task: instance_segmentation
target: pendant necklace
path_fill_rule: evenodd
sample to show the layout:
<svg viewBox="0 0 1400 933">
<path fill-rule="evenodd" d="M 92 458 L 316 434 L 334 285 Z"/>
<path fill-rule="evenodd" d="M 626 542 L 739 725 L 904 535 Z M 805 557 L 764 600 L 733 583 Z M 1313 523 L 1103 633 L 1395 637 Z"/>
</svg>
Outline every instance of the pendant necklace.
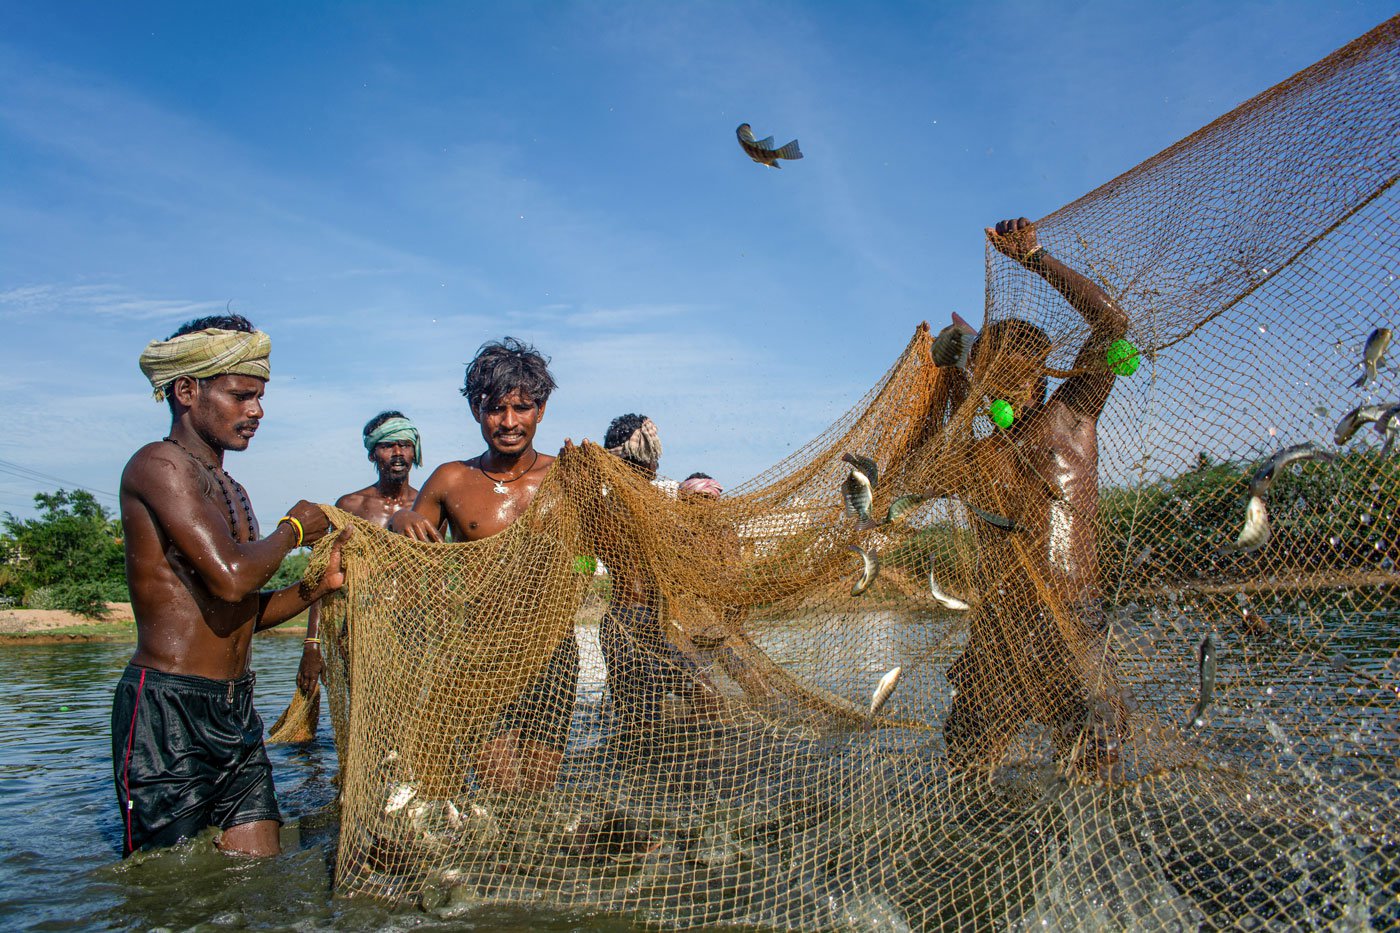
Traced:
<svg viewBox="0 0 1400 933">
<path fill-rule="evenodd" d="M 493 493 L 500 495 L 508 494 L 507 484 L 515 482 L 532 470 L 538 461 L 539 453 L 535 450 L 533 459 L 529 467 L 514 477 L 507 479 L 498 479 L 490 475 L 481 464 L 483 455 L 478 458 L 477 468 L 487 478 L 493 481 Z"/>
</svg>

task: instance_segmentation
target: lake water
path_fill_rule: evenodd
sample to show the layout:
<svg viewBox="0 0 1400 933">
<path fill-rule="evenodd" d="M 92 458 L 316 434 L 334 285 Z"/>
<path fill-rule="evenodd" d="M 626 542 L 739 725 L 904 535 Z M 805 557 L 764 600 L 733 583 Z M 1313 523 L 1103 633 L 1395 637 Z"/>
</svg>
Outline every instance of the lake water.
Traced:
<svg viewBox="0 0 1400 933">
<path fill-rule="evenodd" d="M 284 819 L 284 855 L 266 861 L 230 859 L 216 853 L 207 840 L 121 861 L 118 817 L 111 777 L 109 726 L 111 693 L 132 649 L 125 643 L 0 648 L 0 865 L 0 918 L 7 929 L 372 929 L 621 930 L 639 928 L 626 917 L 564 915 L 549 909 L 482 907 L 465 916 L 439 917 L 410 906 L 393 908 L 365 899 L 336 898 L 331 890 L 337 828 L 333 807 L 336 754 L 324 711 L 317 740 L 308 746 L 269 746 Z M 1212 727 L 1222 738 L 1260 736 L 1265 719 L 1289 726 L 1319 689 L 1336 690 L 1324 658 L 1302 670 L 1281 654 L 1278 658 L 1252 657 L 1251 671 L 1277 670 L 1276 688 L 1235 692 L 1233 707 L 1228 689 Z M 1400 633 L 1394 614 L 1372 613 L 1349 620 L 1350 629 L 1330 641 L 1372 674 L 1394 684 Z M 263 637 L 255 643 L 256 705 L 269 725 L 287 702 L 302 644 L 297 638 Z M 1161 688 L 1163 697 L 1175 690 L 1189 706 L 1195 632 L 1173 633 L 1169 624 L 1144 611 L 1136 615 L 1144 659 L 1153 651 L 1152 632 L 1183 657 L 1183 674 Z M 870 684 L 878 672 L 909 659 L 901 639 L 877 641 L 873 629 L 858 662 L 854 680 Z M 584 706 L 596 708 L 602 672 L 594 632 L 583 633 Z M 777 656 L 800 654 L 812 633 L 805 627 L 764 639 Z M 580 713 L 570 745 L 596 742 Z M 1374 710 L 1356 717 L 1362 727 L 1395 733 L 1395 723 L 1373 722 Z M 1353 724 L 1345 712 L 1330 721 L 1330 728 L 1349 734 Z M 1225 651 L 1252 650 L 1226 640 Z M 890 708 L 899 716 L 904 694 Z"/>
</svg>

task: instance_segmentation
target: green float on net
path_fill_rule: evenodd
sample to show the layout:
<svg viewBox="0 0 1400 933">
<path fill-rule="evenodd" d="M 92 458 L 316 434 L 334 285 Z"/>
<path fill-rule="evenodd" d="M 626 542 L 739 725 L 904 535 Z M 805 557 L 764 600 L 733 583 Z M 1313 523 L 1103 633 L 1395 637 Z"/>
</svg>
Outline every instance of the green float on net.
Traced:
<svg viewBox="0 0 1400 933">
<path fill-rule="evenodd" d="M 989 413 L 992 421 L 1000 428 L 1007 429 L 1014 423 L 1014 410 L 1010 403 L 1001 399 L 996 399 L 991 404 Z"/>
<path fill-rule="evenodd" d="M 597 561 L 595 557 L 587 555 L 579 555 L 574 558 L 573 563 L 573 570 L 577 573 L 591 576 L 596 573 L 597 565 Z"/>
<path fill-rule="evenodd" d="M 1125 339 L 1118 339 L 1109 346 L 1106 355 L 1106 362 L 1109 368 L 1118 375 L 1125 376 L 1130 376 L 1134 374 L 1140 365 L 1140 351 L 1130 342 Z"/>
</svg>

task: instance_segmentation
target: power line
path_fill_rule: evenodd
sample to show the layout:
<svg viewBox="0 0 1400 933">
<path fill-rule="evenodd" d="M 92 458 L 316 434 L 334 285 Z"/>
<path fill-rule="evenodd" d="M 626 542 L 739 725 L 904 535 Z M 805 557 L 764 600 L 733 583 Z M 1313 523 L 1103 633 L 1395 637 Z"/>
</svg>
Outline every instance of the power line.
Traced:
<svg viewBox="0 0 1400 933">
<path fill-rule="evenodd" d="M 80 489 L 115 501 L 119 500 L 118 494 L 109 491 L 96 489 L 81 484 L 60 478 L 34 470 L 4 459 L 0 459 L 0 474 L 5 474 L 46 486 L 57 488 L 71 488 Z"/>
</svg>

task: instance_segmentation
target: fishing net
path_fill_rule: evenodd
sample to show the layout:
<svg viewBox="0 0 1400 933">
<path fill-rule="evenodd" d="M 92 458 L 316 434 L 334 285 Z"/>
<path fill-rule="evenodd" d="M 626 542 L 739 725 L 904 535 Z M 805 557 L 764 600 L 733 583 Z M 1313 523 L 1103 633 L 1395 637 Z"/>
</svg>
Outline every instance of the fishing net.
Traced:
<svg viewBox="0 0 1400 933">
<path fill-rule="evenodd" d="M 1393 20 L 1036 225 L 1048 254 L 1093 282 L 1128 327 L 1092 326 L 1053 277 L 988 247 L 986 326 L 969 368 L 933 363 L 948 346 L 921 326 L 888 372 L 851 411 L 790 458 L 721 499 L 676 494 L 595 445 L 563 451 L 527 513 L 505 532 L 474 544 L 420 544 L 328 509 L 357 532 L 346 547 L 347 586 L 325 604 L 328 689 L 343 773 L 337 887 L 451 916 L 499 902 L 618 914 L 665 926 L 737 925 L 782 928 L 1385 926 L 1400 922 L 1396 790 L 1400 474 L 1371 423 L 1338 445 L 1333 430 L 1349 408 L 1400 399 L 1400 385 L 1382 358 L 1376 378 L 1358 387 L 1367 335 L 1390 321 L 1399 297 L 1400 20 Z M 1307 458 L 1258 471 L 1280 449 L 1308 442 Z M 1039 419 L 1026 408 L 1043 376 L 1052 397 Z M 1022 423 L 999 427 L 998 397 Z"/>
</svg>

